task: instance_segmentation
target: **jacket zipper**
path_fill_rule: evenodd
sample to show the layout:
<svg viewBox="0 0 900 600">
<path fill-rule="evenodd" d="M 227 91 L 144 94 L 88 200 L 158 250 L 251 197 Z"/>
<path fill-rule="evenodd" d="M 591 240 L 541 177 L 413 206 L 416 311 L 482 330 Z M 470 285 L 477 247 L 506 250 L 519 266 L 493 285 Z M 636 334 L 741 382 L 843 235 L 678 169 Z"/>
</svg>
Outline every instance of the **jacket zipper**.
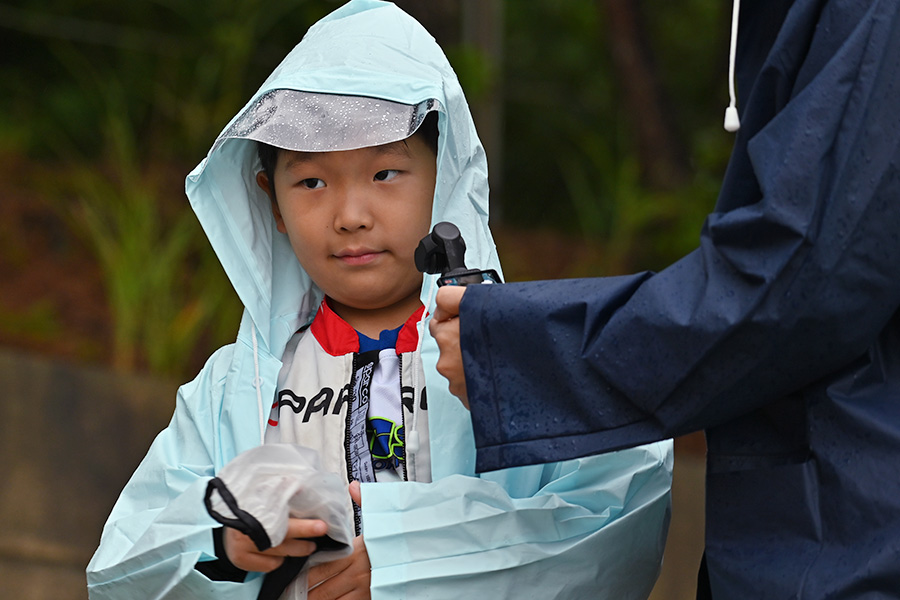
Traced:
<svg viewBox="0 0 900 600">
<path fill-rule="evenodd" d="M 345 422 L 345 432 L 344 441 L 345 457 L 348 483 L 353 481 L 353 469 L 350 445 L 350 438 L 351 420 L 353 413 L 353 407 L 356 401 L 355 393 L 357 373 L 359 367 L 358 362 L 359 353 L 354 353 L 353 355 L 349 394 L 350 395 Z M 361 524 L 361 509 L 354 503 L 352 503 L 354 514 L 354 523 L 355 533 L 358 537 L 362 533 Z"/>
<path fill-rule="evenodd" d="M 402 477 L 403 481 L 409 481 L 407 465 L 409 459 L 410 459 L 406 444 L 408 431 L 407 432 L 405 410 L 403 404 L 403 379 L 402 375 L 403 371 L 403 361 L 402 354 L 398 352 L 398 375 L 400 387 L 400 401 L 401 427 L 404 433 L 403 450 L 404 458 L 402 462 Z M 413 388 L 413 410 L 415 410 L 415 391 Z"/>
</svg>

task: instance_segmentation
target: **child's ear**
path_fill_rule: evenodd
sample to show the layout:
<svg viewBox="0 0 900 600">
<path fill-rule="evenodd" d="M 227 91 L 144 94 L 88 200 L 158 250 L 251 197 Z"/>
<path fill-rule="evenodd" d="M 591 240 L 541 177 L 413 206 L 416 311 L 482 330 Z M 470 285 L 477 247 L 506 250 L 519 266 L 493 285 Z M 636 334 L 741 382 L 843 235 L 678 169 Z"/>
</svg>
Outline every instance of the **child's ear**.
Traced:
<svg viewBox="0 0 900 600">
<path fill-rule="evenodd" d="M 259 171 L 256 176 L 256 182 L 259 187 L 264 191 L 271 200 L 273 196 L 272 190 L 268 176 L 265 171 Z"/>
<path fill-rule="evenodd" d="M 265 171 L 259 171 L 256 176 L 256 183 L 266 194 L 270 198 L 273 213 L 278 231 L 282 233 L 286 233 L 284 221 L 277 203 L 271 183 Z"/>
</svg>

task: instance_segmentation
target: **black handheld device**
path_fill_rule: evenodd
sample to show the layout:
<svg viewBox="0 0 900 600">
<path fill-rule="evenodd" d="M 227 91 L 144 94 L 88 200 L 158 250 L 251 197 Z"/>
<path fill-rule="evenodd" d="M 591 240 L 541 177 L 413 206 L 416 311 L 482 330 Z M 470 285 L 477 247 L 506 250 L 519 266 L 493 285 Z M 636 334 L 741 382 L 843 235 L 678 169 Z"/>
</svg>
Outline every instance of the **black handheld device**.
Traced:
<svg viewBox="0 0 900 600">
<path fill-rule="evenodd" d="M 419 271 L 432 274 L 441 274 L 437 281 L 438 286 L 449 285 L 491 284 L 503 283 L 495 270 L 491 269 L 469 269 L 465 266 L 464 257 L 466 248 L 465 243 L 458 228 L 450 222 L 440 222 L 435 225 L 431 233 L 421 240 L 414 254 L 416 266 Z"/>
</svg>

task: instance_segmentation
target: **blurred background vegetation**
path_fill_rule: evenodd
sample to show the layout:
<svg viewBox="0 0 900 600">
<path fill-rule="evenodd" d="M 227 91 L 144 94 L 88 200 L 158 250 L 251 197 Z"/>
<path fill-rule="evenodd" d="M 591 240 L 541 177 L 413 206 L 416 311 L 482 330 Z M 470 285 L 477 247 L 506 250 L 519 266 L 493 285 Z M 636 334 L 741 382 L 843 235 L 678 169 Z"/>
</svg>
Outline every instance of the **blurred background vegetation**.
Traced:
<svg viewBox="0 0 900 600">
<path fill-rule="evenodd" d="M 213 348 L 234 338 L 241 309 L 183 194 L 183 178 L 203 158 L 215 137 L 314 21 L 343 3 L 335 0 L 233 0 L 229 2 L 70 0 L 0 2 L 0 343 L 180 379 L 193 375 Z M 508 280 L 617 274 L 642 269 L 661 269 L 696 246 L 704 215 L 712 210 L 733 139 L 720 127 L 725 104 L 730 3 L 702 0 L 407 0 L 396 3 L 418 18 L 443 46 L 466 91 L 491 164 L 492 224 Z"/>
</svg>

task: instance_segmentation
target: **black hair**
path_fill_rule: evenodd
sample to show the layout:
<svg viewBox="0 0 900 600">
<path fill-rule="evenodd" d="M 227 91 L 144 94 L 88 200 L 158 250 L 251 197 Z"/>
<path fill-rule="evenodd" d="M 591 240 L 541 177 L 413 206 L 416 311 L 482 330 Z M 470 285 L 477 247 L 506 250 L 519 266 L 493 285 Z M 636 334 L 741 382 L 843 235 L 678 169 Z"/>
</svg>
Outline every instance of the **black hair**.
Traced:
<svg viewBox="0 0 900 600">
<path fill-rule="evenodd" d="M 438 111 L 429 111 L 426 115 L 423 121 L 413 135 L 419 135 L 436 156 L 438 143 L 439 132 L 438 127 Z"/>
<path fill-rule="evenodd" d="M 263 142 L 257 141 L 257 150 L 263 171 L 268 179 L 271 193 L 274 200 L 274 173 L 280 148 Z"/>
<path fill-rule="evenodd" d="M 274 173 L 279 153 L 281 149 L 277 147 L 263 142 L 257 141 L 257 150 L 262 169 L 265 173 L 270 183 L 271 192 L 274 200 Z M 430 111 L 412 136 L 421 136 L 421 138 L 436 156 L 439 133 L 438 124 L 437 111 Z"/>
</svg>

